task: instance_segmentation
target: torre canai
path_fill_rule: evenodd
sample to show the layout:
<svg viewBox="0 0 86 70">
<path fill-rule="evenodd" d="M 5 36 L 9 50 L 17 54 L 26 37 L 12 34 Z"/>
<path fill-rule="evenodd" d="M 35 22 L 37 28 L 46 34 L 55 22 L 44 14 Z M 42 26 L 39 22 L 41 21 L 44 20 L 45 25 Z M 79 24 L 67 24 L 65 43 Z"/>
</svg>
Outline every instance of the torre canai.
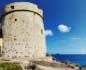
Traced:
<svg viewBox="0 0 86 70">
<path fill-rule="evenodd" d="M 2 54 L 2 58 L 10 60 L 13 59 L 24 59 L 29 60 L 27 59 L 34 60 L 46 57 L 46 50 L 45 35 L 44 27 L 43 18 L 43 11 L 37 7 L 37 5 L 27 2 L 15 2 L 10 4 L 9 4 L 5 6 L 4 11 L 2 18 L 2 23 L 3 39 Z"/>
</svg>

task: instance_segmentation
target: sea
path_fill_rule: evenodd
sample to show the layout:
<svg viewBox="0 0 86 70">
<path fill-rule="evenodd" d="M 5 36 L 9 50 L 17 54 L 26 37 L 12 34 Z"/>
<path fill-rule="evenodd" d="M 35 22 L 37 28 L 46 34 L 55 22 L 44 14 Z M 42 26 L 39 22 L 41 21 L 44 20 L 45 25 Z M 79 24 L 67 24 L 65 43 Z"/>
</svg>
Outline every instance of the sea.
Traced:
<svg viewBox="0 0 86 70">
<path fill-rule="evenodd" d="M 84 54 L 53 54 L 52 56 L 56 58 L 57 62 L 58 61 L 64 62 L 67 61 L 71 63 L 78 64 L 81 66 L 86 66 L 86 55 Z"/>
</svg>

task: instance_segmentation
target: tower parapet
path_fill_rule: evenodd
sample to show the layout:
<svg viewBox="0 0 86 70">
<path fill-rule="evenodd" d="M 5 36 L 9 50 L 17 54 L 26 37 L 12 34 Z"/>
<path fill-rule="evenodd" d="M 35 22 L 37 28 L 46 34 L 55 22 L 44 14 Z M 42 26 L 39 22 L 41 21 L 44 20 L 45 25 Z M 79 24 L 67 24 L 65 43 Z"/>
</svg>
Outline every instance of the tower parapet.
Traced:
<svg viewBox="0 0 86 70">
<path fill-rule="evenodd" d="M 29 2 L 16 2 L 9 4 L 5 6 L 4 11 L 4 13 L 11 12 L 9 11 L 22 10 L 27 10 L 32 11 L 39 14 L 41 16 L 43 16 L 43 11 L 40 9 L 39 9 L 37 5 Z"/>
</svg>

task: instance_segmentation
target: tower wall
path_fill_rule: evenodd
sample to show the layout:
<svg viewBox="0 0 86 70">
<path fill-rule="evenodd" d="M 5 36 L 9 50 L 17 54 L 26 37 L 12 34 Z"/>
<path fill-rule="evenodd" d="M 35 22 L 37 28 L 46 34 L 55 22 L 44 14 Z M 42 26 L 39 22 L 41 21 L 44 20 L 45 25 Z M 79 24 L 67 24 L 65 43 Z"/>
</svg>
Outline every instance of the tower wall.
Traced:
<svg viewBox="0 0 86 70">
<path fill-rule="evenodd" d="M 23 58 L 27 59 L 25 58 L 30 59 L 35 59 L 45 57 L 46 53 L 45 37 L 44 29 L 43 18 L 42 20 L 43 13 L 41 9 L 38 9 L 37 5 L 31 3 L 25 2 L 17 2 L 9 4 L 5 7 L 4 11 L 4 15 L 5 14 L 11 11 L 15 11 L 16 12 L 12 12 L 4 16 L 3 25 L 3 42 L 2 53 L 2 57 L 5 59 L 25 59 Z M 29 11 L 16 11 L 18 10 L 31 10 Z"/>
</svg>

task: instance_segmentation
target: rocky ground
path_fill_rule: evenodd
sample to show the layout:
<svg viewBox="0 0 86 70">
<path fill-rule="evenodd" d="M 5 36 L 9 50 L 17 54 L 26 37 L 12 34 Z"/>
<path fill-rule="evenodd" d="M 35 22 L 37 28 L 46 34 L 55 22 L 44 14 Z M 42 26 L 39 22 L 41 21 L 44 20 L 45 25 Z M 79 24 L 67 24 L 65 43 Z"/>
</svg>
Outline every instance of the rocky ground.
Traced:
<svg viewBox="0 0 86 70">
<path fill-rule="evenodd" d="M 62 62 L 58 62 L 58 61 L 52 60 L 51 62 L 50 60 L 25 61 L 25 60 L 20 60 L 20 61 L 17 61 L 17 60 L 8 61 L 8 60 L 0 60 L 0 70 L 86 70 L 86 67 L 82 67 L 78 65 L 72 64 L 67 62 L 63 62 L 63 63 Z M 6 68 L 7 68 L 7 69 Z M 17 69 L 16 69 L 17 68 Z M 18 69 L 19 68 L 19 69 Z"/>
<path fill-rule="evenodd" d="M 53 62 L 41 61 L 36 61 L 32 63 L 35 63 L 37 66 L 38 67 L 43 70 L 78 70 L 80 68 L 73 65 L 67 65 L 63 63 L 59 62 Z"/>
<path fill-rule="evenodd" d="M 84 66 L 83 65 L 82 70 L 86 70 L 86 66 Z"/>
</svg>

